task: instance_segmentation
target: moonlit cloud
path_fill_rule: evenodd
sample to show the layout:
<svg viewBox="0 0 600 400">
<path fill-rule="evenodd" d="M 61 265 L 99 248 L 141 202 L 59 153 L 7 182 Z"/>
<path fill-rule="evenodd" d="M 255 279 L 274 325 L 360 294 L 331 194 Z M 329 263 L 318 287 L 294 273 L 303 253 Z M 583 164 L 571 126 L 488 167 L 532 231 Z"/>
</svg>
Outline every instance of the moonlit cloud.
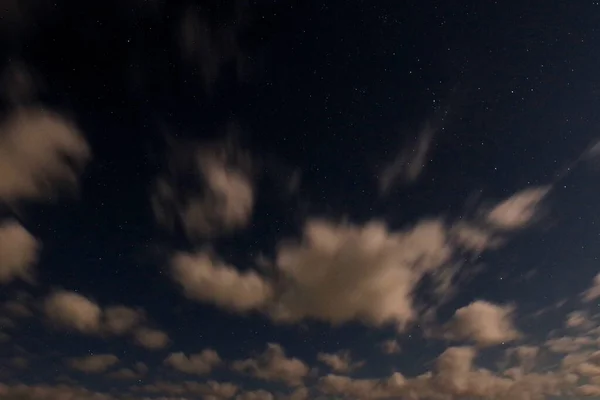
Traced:
<svg viewBox="0 0 600 400">
<path fill-rule="evenodd" d="M 94 333 L 100 331 L 102 310 L 96 303 L 77 293 L 64 291 L 60 291 L 52 294 L 45 300 L 44 307 L 45 314 L 51 322 L 60 327 L 85 333 Z"/>
<path fill-rule="evenodd" d="M 212 302 L 221 307 L 230 310 L 241 312 L 262 308 L 272 295 L 272 288 L 270 284 L 254 271 L 240 272 L 233 267 L 222 263 L 213 261 L 209 255 L 205 253 L 179 254 L 172 259 L 172 271 L 173 279 L 182 286 L 185 294 L 190 298 Z"/>
<path fill-rule="evenodd" d="M 484 301 L 479 300 L 457 310 L 454 315 L 453 319 L 448 326 L 448 337 L 454 339 L 470 340 L 481 346 L 485 346 L 496 345 L 515 340 L 519 337 L 519 333 L 516 329 L 512 320 L 514 311 L 512 307 L 508 306 L 500 306 Z"/>
<path fill-rule="evenodd" d="M 22 226 L 15 221 L 0 222 L 0 284 L 7 283 L 15 279 L 30 280 L 33 276 L 33 267 L 37 262 L 40 245 L 36 239 Z"/>
<path fill-rule="evenodd" d="M 170 340 L 168 336 L 165 332 L 156 329 L 144 328 L 138 328 L 134 333 L 135 342 L 139 345 L 148 349 L 152 350 L 156 350 L 164 348 L 168 345 Z"/>
<path fill-rule="evenodd" d="M 309 372 L 309 368 L 302 360 L 295 358 L 288 358 L 280 344 L 269 343 L 265 351 L 256 358 L 250 358 L 233 362 L 232 367 L 235 371 L 246 373 L 258 379 L 269 381 L 278 381 L 283 382 L 291 386 L 296 386 L 300 385 Z"/>
<path fill-rule="evenodd" d="M 249 156 L 231 146 L 220 146 L 216 145 L 199 148 L 173 150 L 171 171 L 157 179 L 151 201 L 157 221 L 165 227 L 171 228 L 179 223 L 191 239 L 220 236 L 245 227 L 250 222 L 255 200 L 254 186 L 248 171 L 250 163 Z M 179 180 L 191 175 L 195 176 L 196 184 L 201 190 L 190 190 L 194 185 L 188 183 L 185 187 L 177 184 Z"/>
<path fill-rule="evenodd" d="M 164 360 L 164 364 L 182 372 L 190 374 L 204 375 L 210 373 L 212 369 L 219 365 L 222 361 L 217 352 L 211 349 L 206 349 L 197 354 L 192 354 L 188 357 L 183 352 L 172 353 Z"/>
<path fill-rule="evenodd" d="M 349 351 L 340 351 L 336 353 L 317 353 L 317 359 L 321 362 L 325 364 L 333 371 L 337 373 L 348 373 L 352 371 L 362 367 L 366 363 L 362 361 L 352 361 L 351 355 Z"/>
<path fill-rule="evenodd" d="M 68 361 L 69 366 L 74 369 L 87 373 L 98 373 L 106 371 L 109 368 L 119 362 L 119 358 L 114 355 L 110 354 L 102 354 L 100 355 L 95 355 L 79 358 L 73 358 Z"/>
<path fill-rule="evenodd" d="M 486 215 L 487 220 L 493 225 L 499 228 L 508 230 L 520 228 L 525 226 L 533 220 L 538 214 L 540 204 L 550 190 L 551 186 L 541 186 L 523 190 L 502 201 L 493 207 Z"/>
<path fill-rule="evenodd" d="M 10 202 L 18 199 L 47 197 L 52 195 L 58 187 L 73 187 L 77 182 L 81 169 L 91 157 L 91 153 L 87 143 L 75 125 L 59 115 L 45 111 L 32 109 L 15 111 L 0 127 L 0 198 Z"/>
</svg>

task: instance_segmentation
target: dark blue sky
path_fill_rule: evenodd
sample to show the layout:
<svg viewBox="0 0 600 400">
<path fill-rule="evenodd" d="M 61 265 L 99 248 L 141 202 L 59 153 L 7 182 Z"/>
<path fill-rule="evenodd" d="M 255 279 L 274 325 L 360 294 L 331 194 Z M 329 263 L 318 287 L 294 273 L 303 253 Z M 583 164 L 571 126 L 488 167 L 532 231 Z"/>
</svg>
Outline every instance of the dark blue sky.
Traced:
<svg viewBox="0 0 600 400">
<path fill-rule="evenodd" d="M 600 324 L 597 313 L 600 210 L 598 133 L 600 104 L 598 2 L 504 2 L 330 1 L 324 2 L 131 0 L 99 2 L 14 0 L 2 5 L 0 24 L 1 85 L 0 173 L 0 396 L 38 400 L 77 399 L 411 399 L 576 399 L 600 395 Z"/>
</svg>

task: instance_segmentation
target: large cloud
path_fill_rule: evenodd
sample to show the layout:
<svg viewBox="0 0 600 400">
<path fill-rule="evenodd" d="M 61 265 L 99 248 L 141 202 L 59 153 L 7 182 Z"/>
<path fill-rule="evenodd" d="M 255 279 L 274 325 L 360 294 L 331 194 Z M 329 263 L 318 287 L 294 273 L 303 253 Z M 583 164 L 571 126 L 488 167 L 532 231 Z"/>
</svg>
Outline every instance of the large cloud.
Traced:
<svg viewBox="0 0 600 400">
<path fill-rule="evenodd" d="M 592 286 L 582 294 L 583 300 L 586 302 L 590 302 L 595 300 L 600 297 L 600 274 L 598 274 L 594 277 L 593 281 Z"/>
<path fill-rule="evenodd" d="M 7 283 L 18 278 L 28 280 L 33 276 L 33 267 L 37 261 L 40 246 L 38 242 L 28 231 L 15 221 L 7 221 L 5 222 L 0 222 L 0 283 Z"/>
<path fill-rule="evenodd" d="M 77 183 L 79 172 L 91 156 L 87 143 L 75 126 L 67 120 L 56 114 L 40 110 L 18 110 L 0 127 L 0 199 L 11 201 L 22 198 L 35 198 L 52 195 L 57 184 L 73 186 Z"/>
<path fill-rule="evenodd" d="M 393 322 L 400 328 L 415 318 L 416 314 L 413 302 L 413 292 L 420 281 L 427 273 L 434 273 L 449 260 L 452 252 L 444 225 L 439 220 L 424 220 L 407 230 L 395 233 L 389 232 L 383 224 L 371 223 L 361 227 L 344 224 L 337 225 L 326 221 L 312 220 L 307 223 L 302 241 L 284 243 L 279 247 L 276 263 L 285 285 L 270 313 L 278 321 L 295 322 L 308 317 L 337 324 L 357 319 L 376 326 Z"/>
<path fill-rule="evenodd" d="M 256 378 L 268 381 L 280 381 L 292 386 L 300 385 L 309 372 L 309 367 L 302 361 L 296 358 L 287 358 L 281 345 L 269 343 L 266 350 L 256 358 L 251 358 L 235 361 L 232 365 L 233 369 L 239 372 L 247 373 Z"/>
<path fill-rule="evenodd" d="M 500 306 L 484 301 L 478 300 L 456 311 L 453 318 L 448 327 L 449 328 L 448 337 L 453 339 L 464 340 L 471 340 L 481 346 L 490 346 L 512 341 L 519 337 L 519 333 L 516 329 L 512 320 L 513 308 L 509 306 Z"/>
</svg>

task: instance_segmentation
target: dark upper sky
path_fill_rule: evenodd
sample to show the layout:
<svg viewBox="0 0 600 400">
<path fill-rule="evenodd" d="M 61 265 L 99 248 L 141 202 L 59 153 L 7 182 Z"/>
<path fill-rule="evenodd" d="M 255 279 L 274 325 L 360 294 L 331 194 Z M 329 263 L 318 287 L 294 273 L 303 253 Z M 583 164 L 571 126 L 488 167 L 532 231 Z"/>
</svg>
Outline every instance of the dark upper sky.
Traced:
<svg viewBox="0 0 600 400">
<path fill-rule="evenodd" d="M 0 151 L 0 397 L 38 400 L 193 399 L 239 400 L 302 399 L 496 399 L 500 400 L 571 399 L 600 396 L 600 321 L 597 314 L 600 225 L 598 150 L 600 95 L 600 2 L 552 2 L 332 1 L 81 1 L 5 0 L 0 3 L 1 106 Z"/>
</svg>

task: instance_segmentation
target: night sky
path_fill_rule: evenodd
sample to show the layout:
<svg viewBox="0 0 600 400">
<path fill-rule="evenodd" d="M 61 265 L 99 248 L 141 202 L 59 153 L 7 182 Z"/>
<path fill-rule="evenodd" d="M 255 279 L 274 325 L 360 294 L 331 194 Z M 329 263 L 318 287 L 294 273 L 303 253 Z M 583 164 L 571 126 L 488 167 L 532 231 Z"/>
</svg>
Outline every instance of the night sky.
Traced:
<svg viewBox="0 0 600 400">
<path fill-rule="evenodd" d="M 600 399 L 600 186 L 600 3 L 596 1 L 332 1 L 0 0 L 0 398 L 12 400 L 299 400 L 318 399 L 487 400 Z"/>
</svg>

